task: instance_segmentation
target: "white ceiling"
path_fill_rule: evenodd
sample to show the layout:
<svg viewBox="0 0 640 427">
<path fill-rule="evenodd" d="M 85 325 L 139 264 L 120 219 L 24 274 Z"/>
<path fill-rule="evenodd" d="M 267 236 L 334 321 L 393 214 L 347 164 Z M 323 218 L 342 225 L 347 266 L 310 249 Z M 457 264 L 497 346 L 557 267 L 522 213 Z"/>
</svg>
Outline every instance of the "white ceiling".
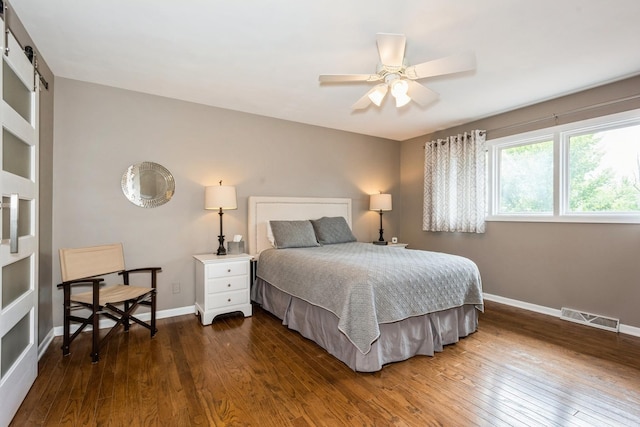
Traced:
<svg viewBox="0 0 640 427">
<path fill-rule="evenodd" d="M 396 140 L 403 140 L 616 80 L 640 73 L 640 0 L 418 0 L 375 2 L 368 0 L 272 0 L 268 1 L 164 0 L 12 0 L 13 7 L 55 76 L 107 85 L 239 111 Z M 319 85 L 318 74 L 375 73 L 378 60 L 375 38 L 377 32 L 406 34 L 406 57 L 410 65 L 471 50 L 477 57 L 477 71 L 419 81 L 440 94 L 440 100 L 423 109 L 413 102 L 398 110 L 389 95 L 382 106 L 352 113 L 350 106 L 376 83 Z"/>
</svg>

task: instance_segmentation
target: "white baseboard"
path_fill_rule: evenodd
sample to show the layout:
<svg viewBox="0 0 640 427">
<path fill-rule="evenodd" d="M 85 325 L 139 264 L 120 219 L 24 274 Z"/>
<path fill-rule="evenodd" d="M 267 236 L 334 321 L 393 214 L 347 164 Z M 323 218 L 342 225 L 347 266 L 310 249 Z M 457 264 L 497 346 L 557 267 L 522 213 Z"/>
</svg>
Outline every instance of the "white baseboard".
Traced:
<svg viewBox="0 0 640 427">
<path fill-rule="evenodd" d="M 52 328 L 47 334 L 40 345 L 38 347 L 38 360 L 40 360 L 43 355 L 48 348 L 55 336 L 54 333 L 54 328 Z"/>
<path fill-rule="evenodd" d="M 561 314 L 560 310 L 516 300 L 503 297 L 486 293 L 483 293 L 484 299 L 495 302 L 535 312 L 560 318 Z M 633 336 L 640 337 L 640 328 L 628 325 L 620 324 L 619 332 Z"/>
<path fill-rule="evenodd" d="M 640 328 L 631 326 L 629 325 L 620 324 L 619 330 L 621 334 L 622 333 L 634 336 L 640 337 Z"/>
<path fill-rule="evenodd" d="M 188 306 L 177 308 L 162 310 L 156 312 L 156 319 L 168 318 L 188 314 L 195 314 L 195 306 Z M 115 322 L 109 319 L 100 319 L 100 329 L 109 328 L 113 326 Z M 63 336 L 63 326 L 57 326 L 53 328 L 54 336 Z M 145 312 L 135 316 L 145 321 L 150 320 L 150 312 Z M 71 325 L 71 333 L 75 332 L 80 325 Z M 90 325 L 85 328 L 85 331 L 93 330 Z"/>
</svg>

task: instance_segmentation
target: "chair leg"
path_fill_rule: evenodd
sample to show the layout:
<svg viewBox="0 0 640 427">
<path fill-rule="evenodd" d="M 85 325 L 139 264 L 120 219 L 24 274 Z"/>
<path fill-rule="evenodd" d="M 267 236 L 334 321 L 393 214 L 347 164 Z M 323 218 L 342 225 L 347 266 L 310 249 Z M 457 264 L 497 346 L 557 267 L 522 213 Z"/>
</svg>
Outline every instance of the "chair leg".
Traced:
<svg viewBox="0 0 640 427">
<path fill-rule="evenodd" d="M 150 325 L 151 337 L 153 338 L 157 332 L 156 323 L 156 290 L 154 289 L 151 296 L 151 321 Z"/>
<path fill-rule="evenodd" d="M 62 348 L 63 356 L 69 355 L 70 351 L 70 312 L 71 314 L 70 305 L 70 286 L 65 286 L 63 290 L 64 291 L 63 312 L 63 343 Z"/>
<path fill-rule="evenodd" d="M 97 363 L 99 359 L 99 317 L 94 310 L 92 326 L 93 327 L 92 336 L 92 350 L 91 355 L 92 363 Z"/>
<path fill-rule="evenodd" d="M 130 316 L 126 315 L 124 316 L 123 317 L 123 321 L 122 323 L 124 327 L 124 331 L 127 332 L 129 331 L 130 325 L 129 317 Z M 124 312 L 127 313 L 129 312 L 130 304 L 129 306 L 129 301 L 125 301 L 124 304 Z"/>
<path fill-rule="evenodd" d="M 99 301 L 99 286 L 97 282 L 94 282 L 93 298 L 92 315 L 92 350 L 91 355 L 92 363 L 97 363 L 99 359 L 99 316 L 98 311 L 100 310 Z"/>
</svg>

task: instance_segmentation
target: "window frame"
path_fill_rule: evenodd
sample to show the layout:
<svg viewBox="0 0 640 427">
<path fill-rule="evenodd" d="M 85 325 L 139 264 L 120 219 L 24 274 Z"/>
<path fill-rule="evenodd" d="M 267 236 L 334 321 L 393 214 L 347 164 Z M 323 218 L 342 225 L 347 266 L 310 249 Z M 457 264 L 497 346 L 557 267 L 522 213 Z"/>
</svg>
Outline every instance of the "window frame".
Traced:
<svg viewBox="0 0 640 427">
<path fill-rule="evenodd" d="M 613 223 L 640 223 L 640 212 L 618 212 L 614 213 L 586 212 L 577 213 L 569 211 L 569 146 L 569 138 L 573 136 L 640 125 L 640 109 L 575 122 L 489 140 L 487 140 L 487 148 L 488 152 L 487 161 L 487 214 L 486 221 L 533 222 Z M 500 201 L 500 153 L 503 149 L 553 140 L 553 213 L 539 213 L 507 214 L 499 213 Z"/>
</svg>

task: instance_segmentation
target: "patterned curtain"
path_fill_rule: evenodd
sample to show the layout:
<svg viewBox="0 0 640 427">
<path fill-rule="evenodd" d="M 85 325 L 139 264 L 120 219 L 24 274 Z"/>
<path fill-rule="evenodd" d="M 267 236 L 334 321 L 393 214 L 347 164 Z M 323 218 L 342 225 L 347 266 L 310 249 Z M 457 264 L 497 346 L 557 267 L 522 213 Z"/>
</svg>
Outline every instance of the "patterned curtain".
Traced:
<svg viewBox="0 0 640 427">
<path fill-rule="evenodd" d="M 486 148 L 484 131 L 475 130 L 471 132 L 427 143 L 425 147 L 424 179 L 423 231 L 469 232 L 485 233 L 486 179 Z"/>
</svg>

